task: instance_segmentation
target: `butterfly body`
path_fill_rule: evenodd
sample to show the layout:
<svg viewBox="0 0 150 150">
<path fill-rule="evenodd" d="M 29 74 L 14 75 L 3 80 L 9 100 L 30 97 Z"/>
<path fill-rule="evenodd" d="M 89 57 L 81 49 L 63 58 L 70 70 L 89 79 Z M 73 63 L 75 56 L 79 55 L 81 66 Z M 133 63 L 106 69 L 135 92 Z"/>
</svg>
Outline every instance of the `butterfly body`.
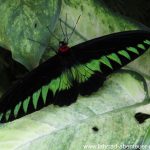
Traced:
<svg viewBox="0 0 150 150">
<path fill-rule="evenodd" d="M 122 32 L 109 35 L 91 40 L 77 45 L 70 48 L 66 42 L 60 42 L 57 54 L 40 65 L 28 74 L 24 76 L 21 80 L 10 88 L 2 97 L 0 101 L 0 122 L 6 122 L 11 121 L 38 110 L 48 105 L 53 104 L 61 106 L 65 105 L 69 105 L 76 101 L 79 94 L 83 96 L 87 96 L 98 90 L 102 86 L 108 75 L 119 69 L 125 65 L 132 61 L 144 53 L 150 46 L 150 31 L 134 31 Z"/>
<path fill-rule="evenodd" d="M 63 41 L 62 40 L 59 44 L 59 47 L 58 52 L 60 53 L 64 53 L 68 51 L 69 51 L 70 47 L 69 49 L 68 43 L 67 43 Z"/>
</svg>

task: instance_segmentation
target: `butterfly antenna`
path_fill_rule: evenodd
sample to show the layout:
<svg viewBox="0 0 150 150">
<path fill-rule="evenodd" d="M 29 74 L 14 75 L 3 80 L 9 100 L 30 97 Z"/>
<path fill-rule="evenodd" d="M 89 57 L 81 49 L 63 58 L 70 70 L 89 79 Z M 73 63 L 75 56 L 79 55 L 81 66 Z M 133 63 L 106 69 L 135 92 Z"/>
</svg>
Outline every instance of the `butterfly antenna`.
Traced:
<svg viewBox="0 0 150 150">
<path fill-rule="evenodd" d="M 65 42 L 66 40 L 66 36 L 63 29 L 62 24 L 62 22 L 60 18 L 59 19 L 60 25 L 64 38 Z"/>
<path fill-rule="evenodd" d="M 43 46 L 47 46 L 47 45 L 41 42 L 28 38 L 28 40 L 35 42 Z"/>
<path fill-rule="evenodd" d="M 65 26 L 66 38 L 68 44 L 68 35 L 67 30 L 67 26 L 66 24 Z M 66 14 L 66 21 L 65 21 L 67 25 L 67 13 Z"/>
<path fill-rule="evenodd" d="M 59 40 L 55 35 L 56 34 L 52 34 L 54 33 L 49 29 L 48 25 L 47 28 L 50 34 L 53 35 L 54 38 L 59 42 L 60 42 L 60 38 Z"/>
<path fill-rule="evenodd" d="M 68 41 L 69 41 L 75 30 L 81 16 L 82 15 L 80 15 L 77 20 L 75 25 L 68 39 Z"/>
<path fill-rule="evenodd" d="M 47 47 L 47 46 L 47 45 L 41 42 L 28 38 L 28 40 L 35 42 L 43 46 Z M 48 47 L 49 48 L 51 48 L 57 55 L 57 52 L 53 47 L 49 46 Z"/>
</svg>

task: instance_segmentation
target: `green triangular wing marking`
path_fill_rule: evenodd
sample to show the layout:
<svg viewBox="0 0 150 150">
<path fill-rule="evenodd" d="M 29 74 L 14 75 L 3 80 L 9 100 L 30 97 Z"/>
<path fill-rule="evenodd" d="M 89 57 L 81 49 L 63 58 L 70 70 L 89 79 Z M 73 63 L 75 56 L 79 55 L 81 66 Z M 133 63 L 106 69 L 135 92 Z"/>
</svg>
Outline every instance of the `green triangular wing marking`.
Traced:
<svg viewBox="0 0 150 150">
<path fill-rule="evenodd" d="M 125 57 L 130 60 L 131 60 L 131 58 L 129 54 L 127 54 L 129 53 L 124 50 L 120 50 L 119 52 L 118 50 L 118 54 L 119 54 Z"/>
<path fill-rule="evenodd" d="M 37 108 L 37 104 L 40 96 L 41 90 L 40 88 L 39 90 L 34 93 L 32 97 L 32 100 L 34 108 L 35 110 Z"/>
<path fill-rule="evenodd" d="M 76 75 L 77 71 L 75 68 L 76 67 L 71 67 L 71 72 L 73 76 L 74 79 L 76 79 Z"/>
<path fill-rule="evenodd" d="M 44 104 L 46 103 L 47 93 L 48 95 L 49 86 L 47 84 L 46 86 L 42 86 L 42 96 Z"/>
<path fill-rule="evenodd" d="M 122 65 L 121 61 L 117 54 L 113 53 L 109 55 L 107 55 L 108 58 L 120 64 L 121 65 Z"/>
<path fill-rule="evenodd" d="M 144 43 L 148 45 L 150 45 L 150 41 L 149 40 L 145 40 Z"/>
<path fill-rule="evenodd" d="M 67 72 L 66 72 L 62 74 L 60 78 L 61 78 L 60 82 L 60 86 L 58 90 L 65 90 L 70 88 L 71 87 L 71 83 L 68 78 Z"/>
<path fill-rule="evenodd" d="M 8 110 L 5 115 L 6 122 L 7 121 L 8 121 L 9 118 L 11 113 L 11 110 Z"/>
<path fill-rule="evenodd" d="M 71 82 L 69 80 L 69 74 L 67 73 L 70 73 L 66 71 L 63 73 L 57 78 L 51 81 L 49 85 L 48 85 L 50 90 L 54 93 L 52 94 L 55 95 L 57 91 L 66 90 L 70 88 L 71 86 Z M 72 74 L 75 74 L 75 71 L 74 73 L 75 70 L 74 71 L 72 67 L 72 72 L 73 70 Z"/>
<path fill-rule="evenodd" d="M 21 107 L 22 102 L 18 102 L 20 103 L 16 105 L 14 110 L 14 114 L 15 118 L 16 118 Z"/>
<path fill-rule="evenodd" d="M 99 60 L 99 61 L 107 66 L 112 69 L 113 69 L 113 68 L 109 60 L 106 56 L 102 56 Z"/>
<path fill-rule="evenodd" d="M 127 50 L 130 51 L 139 55 L 139 53 L 137 49 L 133 47 L 128 47 Z"/>
<path fill-rule="evenodd" d="M 28 98 L 24 100 L 23 105 L 23 109 L 25 113 L 27 113 L 28 105 L 29 105 L 30 97 L 28 97 Z"/>
<path fill-rule="evenodd" d="M 60 78 L 55 78 L 57 79 L 52 80 L 49 85 L 49 89 L 53 92 L 53 95 L 55 95 L 57 90 L 58 90 L 60 83 Z"/>
<path fill-rule="evenodd" d="M 91 72 L 87 72 L 89 71 L 87 69 L 89 68 L 85 68 L 84 64 L 83 66 L 79 65 L 77 68 L 76 80 L 80 83 L 84 82 L 85 81 L 91 76 Z"/>
<path fill-rule="evenodd" d="M 100 64 L 99 66 L 100 62 L 97 60 L 93 60 L 88 63 L 81 65 L 80 64 L 73 67 L 72 67 L 71 71 L 73 72 L 74 81 L 75 80 L 80 83 L 84 82 L 89 79 L 92 75 L 93 73 L 94 75 L 95 71 L 100 71 L 98 72 L 102 71 L 100 69 Z"/>
<path fill-rule="evenodd" d="M 143 50 L 146 50 L 145 46 L 142 44 L 138 44 L 137 47 Z"/>
<path fill-rule="evenodd" d="M 3 116 L 3 113 L 1 113 L 0 116 L 0 122 Z"/>
<path fill-rule="evenodd" d="M 87 70 L 90 71 L 92 75 L 93 74 L 93 71 L 98 71 L 101 72 L 101 70 L 100 70 L 100 64 L 98 60 L 92 60 L 92 61 L 86 64 L 87 67 L 90 68 L 90 69 Z M 92 69 L 90 70 L 90 69 Z M 92 71 L 91 71 L 92 70 Z"/>
</svg>

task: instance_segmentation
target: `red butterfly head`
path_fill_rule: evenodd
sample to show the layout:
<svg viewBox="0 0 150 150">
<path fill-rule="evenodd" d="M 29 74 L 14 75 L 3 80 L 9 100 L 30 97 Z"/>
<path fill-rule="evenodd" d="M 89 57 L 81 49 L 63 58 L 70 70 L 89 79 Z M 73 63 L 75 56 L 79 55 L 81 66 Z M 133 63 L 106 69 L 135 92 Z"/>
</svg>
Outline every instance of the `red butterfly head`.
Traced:
<svg viewBox="0 0 150 150">
<path fill-rule="evenodd" d="M 62 53 L 64 53 L 68 51 L 69 50 L 68 43 L 64 42 L 65 41 L 60 41 L 59 43 L 59 47 L 58 51 Z"/>
</svg>

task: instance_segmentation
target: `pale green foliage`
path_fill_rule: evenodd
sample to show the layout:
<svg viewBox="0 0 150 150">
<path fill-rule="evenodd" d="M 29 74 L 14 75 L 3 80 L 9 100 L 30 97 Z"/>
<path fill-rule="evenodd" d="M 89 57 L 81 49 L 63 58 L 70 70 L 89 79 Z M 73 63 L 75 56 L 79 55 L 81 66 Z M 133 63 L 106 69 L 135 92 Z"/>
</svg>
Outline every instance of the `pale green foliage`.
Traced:
<svg viewBox="0 0 150 150">
<path fill-rule="evenodd" d="M 0 28 L 0 44 L 5 47 L 6 47 L 10 50 L 11 50 L 13 58 L 22 64 L 30 70 L 37 66 L 45 50 L 49 37 L 51 36 L 48 30 L 47 31 L 47 26 L 53 31 L 60 12 L 61 4 L 61 0 L 40 0 L 36 1 L 16 0 L 9 0 L 5 1 L 1 1 L 0 6 L 0 21 L 1 19 Z M 30 40 L 28 39 L 31 39 L 45 44 L 43 45 L 39 44 Z"/>
<path fill-rule="evenodd" d="M 146 146 L 140 149 L 141 150 L 147 149 L 145 150 L 150 150 L 150 127 L 149 127 L 146 134 L 145 135 L 143 142 L 142 140 L 142 145 L 144 146 Z M 150 112 L 150 111 L 148 112 L 149 114 Z M 149 109 L 149 108 L 148 107 L 148 109 Z M 146 147 L 146 148 L 145 149 L 145 147 Z"/>
<path fill-rule="evenodd" d="M 87 97 L 79 97 L 77 102 L 68 107 L 60 107 L 51 105 L 39 111 L 27 116 L 12 122 L 5 125 L 0 125 L 0 135 L 1 139 L 0 146 L 4 150 L 34 150 L 38 149 L 43 150 L 56 150 L 60 149 L 67 150 L 83 150 L 83 146 L 87 144 L 119 144 L 123 143 L 128 144 L 136 144 L 145 134 L 149 125 L 149 119 L 143 124 L 139 126 L 137 122 L 134 117 L 135 113 L 140 112 L 141 106 L 143 109 L 148 106 L 146 105 L 147 91 L 146 85 L 142 77 L 132 72 L 123 72 L 117 73 L 109 77 L 102 88 L 97 92 L 91 96 Z M 95 126 L 100 130 L 97 132 L 95 132 L 91 129 Z"/>
</svg>

